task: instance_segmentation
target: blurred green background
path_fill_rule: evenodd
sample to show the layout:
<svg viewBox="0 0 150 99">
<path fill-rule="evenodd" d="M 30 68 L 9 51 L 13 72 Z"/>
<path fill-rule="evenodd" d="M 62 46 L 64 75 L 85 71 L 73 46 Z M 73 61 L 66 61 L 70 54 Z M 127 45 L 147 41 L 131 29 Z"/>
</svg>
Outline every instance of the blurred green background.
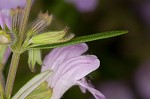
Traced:
<svg viewBox="0 0 150 99">
<path fill-rule="evenodd" d="M 99 69 L 89 75 L 91 76 L 87 77 L 92 81 L 95 86 L 99 86 L 106 81 L 121 81 L 126 83 L 130 88 L 135 99 L 144 99 L 139 93 L 135 85 L 134 76 L 137 69 L 141 63 L 150 58 L 150 43 L 149 45 L 150 39 L 150 7 L 145 8 L 150 4 L 150 0 L 94 0 L 95 4 L 93 3 L 94 8 L 90 9 L 87 7 L 88 10 L 84 9 L 81 9 L 77 7 L 74 2 L 70 2 L 66 0 L 35 0 L 31 13 L 30 19 L 33 20 L 37 15 L 40 11 L 44 12 L 48 11 L 49 13 L 54 15 L 55 19 L 60 21 L 60 25 L 59 22 L 52 27 L 59 27 L 62 26 L 69 26 L 71 32 L 75 33 L 76 36 L 80 36 L 85 35 L 102 32 L 116 30 L 127 30 L 130 32 L 124 35 L 112 38 L 101 40 L 91 42 L 87 43 L 89 46 L 88 54 L 92 54 L 97 55 L 101 62 L 101 65 Z M 14 92 L 16 92 L 23 84 L 40 71 L 40 66 L 37 66 L 37 73 L 30 73 L 27 63 L 27 58 L 28 56 L 26 52 L 21 57 L 20 65 L 17 73 L 17 77 L 15 81 Z M 92 95 L 88 93 L 83 95 L 78 87 L 73 87 L 64 95 L 63 99 L 92 99 Z M 91 0 L 80 0 L 85 8 Z M 43 50 L 43 59 L 47 52 L 51 50 Z M 7 68 L 4 74 L 7 74 Z"/>
</svg>

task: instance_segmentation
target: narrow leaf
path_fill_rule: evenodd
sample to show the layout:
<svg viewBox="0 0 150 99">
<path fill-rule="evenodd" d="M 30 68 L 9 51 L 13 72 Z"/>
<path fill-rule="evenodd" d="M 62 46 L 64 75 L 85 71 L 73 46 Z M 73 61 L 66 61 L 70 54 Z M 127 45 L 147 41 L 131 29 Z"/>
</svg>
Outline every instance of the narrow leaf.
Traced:
<svg viewBox="0 0 150 99">
<path fill-rule="evenodd" d="M 43 72 L 36 76 L 32 79 L 19 90 L 12 98 L 13 99 L 23 99 L 27 96 L 35 89 L 42 83 L 51 75 L 51 71 L 48 70 L 48 71 Z"/>
<path fill-rule="evenodd" d="M 74 38 L 71 40 L 67 42 L 61 43 L 50 44 L 44 45 L 40 45 L 30 46 L 29 49 L 31 48 L 32 49 L 44 49 L 55 48 L 65 46 L 76 44 L 86 42 L 90 42 L 91 41 L 103 39 L 117 36 L 122 35 L 128 33 L 128 31 L 124 30 L 120 31 L 116 31 L 106 32 L 94 34 L 85 36 L 78 37 Z"/>
</svg>

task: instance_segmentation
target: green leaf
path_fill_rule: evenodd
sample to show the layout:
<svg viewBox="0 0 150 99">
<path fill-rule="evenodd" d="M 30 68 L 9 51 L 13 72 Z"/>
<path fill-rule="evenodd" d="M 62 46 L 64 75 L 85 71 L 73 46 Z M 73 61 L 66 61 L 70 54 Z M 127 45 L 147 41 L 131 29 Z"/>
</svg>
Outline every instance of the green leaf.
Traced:
<svg viewBox="0 0 150 99">
<path fill-rule="evenodd" d="M 32 94 L 32 90 L 33 91 L 37 88 L 39 88 L 37 87 L 47 79 L 49 78 L 47 77 L 51 77 L 50 76 L 52 72 L 53 71 L 46 70 L 48 71 L 43 72 L 39 74 L 33 78 L 19 90 L 12 98 L 13 99 L 23 99 L 29 95 L 31 92 Z"/>
<path fill-rule="evenodd" d="M 108 32 L 98 33 L 90 35 L 78 37 L 74 38 L 71 40 L 67 42 L 62 43 L 58 43 L 52 44 L 42 45 L 30 46 L 29 49 L 31 48 L 32 49 L 44 49 L 55 48 L 65 46 L 76 44 L 86 42 L 90 42 L 91 41 L 103 39 L 117 36 L 122 35 L 128 33 L 128 31 L 124 30 L 120 30 L 122 31 L 112 31 Z"/>
</svg>

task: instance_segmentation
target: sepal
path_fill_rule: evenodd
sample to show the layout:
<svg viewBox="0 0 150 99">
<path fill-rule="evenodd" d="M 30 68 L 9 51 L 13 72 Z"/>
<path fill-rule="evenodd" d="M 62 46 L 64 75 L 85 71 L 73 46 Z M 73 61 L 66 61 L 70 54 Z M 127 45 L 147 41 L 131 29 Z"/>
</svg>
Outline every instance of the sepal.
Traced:
<svg viewBox="0 0 150 99">
<path fill-rule="evenodd" d="M 50 99 L 50 98 L 52 94 L 52 89 L 48 87 L 48 83 L 46 82 L 44 82 L 38 86 L 34 91 L 31 91 L 33 92 L 29 94 L 25 99 Z"/>
<path fill-rule="evenodd" d="M 45 30 L 46 27 L 47 29 L 47 25 L 48 27 L 51 23 L 53 18 L 53 16 L 48 14 L 48 12 L 44 13 L 40 12 L 37 18 L 33 21 L 28 29 L 27 34 L 27 39 L 29 36 L 29 38 L 39 33 L 41 33 L 41 31 Z"/>
<path fill-rule="evenodd" d="M 41 53 L 40 49 L 32 49 L 28 51 L 28 57 L 29 55 L 28 61 L 29 67 L 32 72 L 35 72 L 35 66 L 37 62 L 39 65 L 42 65 Z"/>
<path fill-rule="evenodd" d="M 39 44 L 40 45 L 51 44 L 63 42 L 71 40 L 74 36 L 74 34 L 67 34 L 68 28 L 63 29 L 65 30 L 59 31 L 55 31 L 44 33 L 38 35 L 33 37 L 30 41 L 32 44 Z"/>
<path fill-rule="evenodd" d="M 10 12 L 11 17 L 12 21 L 12 32 L 13 30 L 15 34 L 18 35 L 18 32 L 16 31 L 19 31 L 21 23 L 20 25 L 21 21 L 21 18 L 22 20 L 24 10 L 22 8 L 18 7 L 15 9 L 11 9 Z"/>
</svg>

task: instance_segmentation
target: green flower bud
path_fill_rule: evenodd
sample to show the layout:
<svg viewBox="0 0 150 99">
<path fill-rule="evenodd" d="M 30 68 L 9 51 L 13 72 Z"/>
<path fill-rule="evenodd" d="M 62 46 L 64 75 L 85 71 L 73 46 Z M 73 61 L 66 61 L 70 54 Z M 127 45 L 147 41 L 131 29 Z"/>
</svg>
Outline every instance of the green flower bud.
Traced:
<svg viewBox="0 0 150 99">
<path fill-rule="evenodd" d="M 13 33 L 7 33 L 3 30 L 0 30 L 0 45 L 7 45 L 13 43 L 15 41 L 15 37 Z"/>
<path fill-rule="evenodd" d="M 0 44 L 5 45 L 10 43 L 11 42 L 11 38 L 10 35 L 6 34 L 6 32 L 2 30 L 0 32 Z"/>
</svg>

